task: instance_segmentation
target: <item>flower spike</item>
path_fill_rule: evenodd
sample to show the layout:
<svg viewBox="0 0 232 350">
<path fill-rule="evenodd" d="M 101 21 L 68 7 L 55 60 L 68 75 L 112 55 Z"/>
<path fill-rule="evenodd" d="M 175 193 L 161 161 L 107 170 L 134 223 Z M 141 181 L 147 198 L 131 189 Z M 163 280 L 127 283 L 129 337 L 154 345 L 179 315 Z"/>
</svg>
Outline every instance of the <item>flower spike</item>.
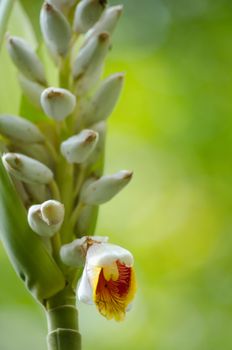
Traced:
<svg viewBox="0 0 232 350">
<path fill-rule="evenodd" d="M 76 299 L 89 304 L 95 304 L 100 314 L 108 319 L 123 320 L 132 303 L 136 288 L 133 256 L 128 250 L 108 242 L 108 237 L 94 236 L 98 217 L 99 206 L 110 200 L 122 190 L 131 180 L 133 173 L 125 169 L 110 175 L 104 175 L 106 137 L 108 119 L 117 103 L 123 86 L 124 73 L 114 73 L 107 77 L 102 77 L 105 61 L 112 48 L 111 38 L 122 12 L 123 5 L 107 7 L 107 0 L 44 0 L 39 16 L 42 39 L 36 52 L 22 38 L 7 36 L 7 47 L 12 60 L 16 67 L 22 94 L 22 99 L 19 107 L 24 117 L 12 116 L 6 114 L 0 115 L 0 206 L 1 210 L 0 231 L 1 239 L 16 270 L 28 289 L 43 306 L 48 320 L 48 330 L 47 343 L 49 350 L 81 350 L 81 336 L 79 332 Z M 32 11 L 26 7 L 27 14 L 34 15 L 38 8 L 31 0 Z M 38 37 L 36 18 L 32 18 L 35 33 Z M 44 66 L 50 69 L 46 78 Z"/>
</svg>

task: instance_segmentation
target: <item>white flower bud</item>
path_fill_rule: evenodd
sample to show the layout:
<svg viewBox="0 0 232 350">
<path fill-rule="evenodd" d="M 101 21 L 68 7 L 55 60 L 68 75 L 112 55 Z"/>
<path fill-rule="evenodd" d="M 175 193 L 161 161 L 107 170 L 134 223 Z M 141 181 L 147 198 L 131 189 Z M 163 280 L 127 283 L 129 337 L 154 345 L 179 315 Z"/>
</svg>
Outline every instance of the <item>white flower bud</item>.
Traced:
<svg viewBox="0 0 232 350">
<path fill-rule="evenodd" d="M 35 205 L 31 206 L 28 212 L 28 222 L 32 230 L 36 233 L 41 236 L 48 237 L 52 237 L 55 233 L 59 231 L 64 219 L 64 206 L 60 202 L 53 200 L 49 200 L 39 205 Z"/>
<path fill-rule="evenodd" d="M 112 198 L 128 184 L 132 177 L 133 173 L 129 171 L 123 170 L 115 174 L 103 176 L 99 179 L 91 182 L 87 182 L 86 186 L 84 185 L 81 193 L 81 197 L 80 201 L 86 204 L 93 205 L 99 205 L 104 203 L 108 201 Z"/>
<path fill-rule="evenodd" d="M 21 74 L 18 76 L 20 86 L 25 96 L 29 99 L 32 104 L 38 107 L 41 107 L 40 102 L 40 96 L 44 89 L 44 86 L 43 86 L 38 83 L 34 81 L 32 81 L 26 78 Z"/>
<path fill-rule="evenodd" d="M 90 124 L 104 120 L 111 114 L 119 98 L 120 93 L 123 85 L 124 77 L 123 73 L 118 73 L 111 76 L 104 80 L 94 96 L 93 97 L 90 103 L 90 107 L 85 116 L 85 121 L 86 125 L 90 125 Z"/>
<path fill-rule="evenodd" d="M 47 225 L 54 225 L 58 227 L 59 230 L 64 218 L 64 205 L 59 202 L 55 200 L 49 200 L 41 204 L 41 214 L 43 221 L 47 223 Z"/>
<path fill-rule="evenodd" d="M 74 31 L 80 33 L 84 33 L 88 31 L 99 19 L 101 16 L 103 11 L 104 11 L 106 4 L 107 1 L 103 0 L 82 0 L 77 6 L 75 11 L 74 22 L 74 26 L 73 24 Z"/>
<path fill-rule="evenodd" d="M 17 179 L 22 181 L 26 183 L 32 183 L 47 184 L 51 182 L 53 178 L 53 174 L 51 170 L 46 166 L 40 162 L 34 159 L 18 153 L 7 153 L 2 156 L 2 160 L 5 167 L 7 171 Z"/>
<path fill-rule="evenodd" d="M 10 115 L 1 115 L 0 118 L 0 134 L 13 140 L 18 142 L 27 143 L 36 143 L 43 142 L 44 140 L 44 136 L 37 126 L 36 126 L 31 122 L 21 117 Z"/>
<path fill-rule="evenodd" d="M 116 6 L 112 6 L 107 9 L 105 11 L 100 19 L 95 25 L 88 33 L 87 36 L 90 37 L 90 36 L 98 34 L 102 32 L 106 32 L 112 35 L 115 28 L 122 13 L 123 7 L 122 5 L 118 5 Z"/>
<path fill-rule="evenodd" d="M 60 256 L 63 263 L 69 266 L 74 267 L 79 267 L 83 265 L 85 261 L 85 253 L 84 244 L 86 240 L 86 237 L 82 237 L 84 238 L 74 240 L 74 241 L 68 244 L 62 246 L 60 252 Z"/>
<path fill-rule="evenodd" d="M 51 51 L 56 54 L 60 56 L 65 56 L 69 48 L 69 44 L 71 36 L 71 29 L 69 24 L 67 20 L 63 14 L 57 8 L 46 2 L 45 2 L 42 8 L 40 16 L 40 20 L 41 30 L 45 40 L 46 44 Z"/>
<path fill-rule="evenodd" d="M 82 163 L 86 161 L 93 151 L 98 141 L 98 134 L 94 131 L 92 130 L 87 129 L 83 130 L 78 134 L 71 137 L 63 142 L 62 141 L 61 148 L 61 152 L 65 158 L 66 158 L 69 163 Z"/>
<path fill-rule="evenodd" d="M 65 89 L 49 87 L 49 88 L 45 89 L 41 95 L 41 105 L 45 113 L 50 117 L 51 117 L 57 121 L 61 121 L 67 117 L 68 115 L 72 113 L 75 107 L 76 103 L 76 98 L 72 93 Z"/>
<path fill-rule="evenodd" d="M 46 85 L 46 81 L 44 68 L 41 62 L 36 54 L 26 41 L 21 38 L 13 36 L 9 36 L 7 40 L 7 48 L 12 60 L 21 73 L 25 75 L 28 78 L 42 84 L 42 85 Z"/>
<path fill-rule="evenodd" d="M 76 81 L 77 88 L 77 92 L 83 93 L 89 89 L 99 78 L 101 73 L 104 60 L 108 52 L 110 44 L 110 39 L 108 33 L 102 33 L 92 37 L 87 43 L 79 52 L 78 56 L 74 62 L 73 69 L 73 76 Z"/>
</svg>

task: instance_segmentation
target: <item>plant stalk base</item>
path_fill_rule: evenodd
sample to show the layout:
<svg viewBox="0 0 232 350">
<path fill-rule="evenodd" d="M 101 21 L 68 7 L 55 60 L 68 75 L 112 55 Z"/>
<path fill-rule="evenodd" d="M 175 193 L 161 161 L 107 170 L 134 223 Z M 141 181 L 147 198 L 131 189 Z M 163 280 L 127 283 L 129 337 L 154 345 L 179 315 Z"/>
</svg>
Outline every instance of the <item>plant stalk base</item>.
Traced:
<svg viewBox="0 0 232 350">
<path fill-rule="evenodd" d="M 52 300 L 50 300 L 47 310 L 48 332 L 47 340 L 48 350 L 81 350 L 81 336 L 78 330 L 78 313 L 75 304 L 75 299 L 66 294 L 66 291 L 65 291 L 59 295 Z"/>
<path fill-rule="evenodd" d="M 77 350 L 81 349 L 81 337 L 79 332 L 74 330 L 68 329 L 64 329 L 60 328 L 54 331 L 53 331 L 48 334 L 47 339 L 48 350 Z"/>
</svg>

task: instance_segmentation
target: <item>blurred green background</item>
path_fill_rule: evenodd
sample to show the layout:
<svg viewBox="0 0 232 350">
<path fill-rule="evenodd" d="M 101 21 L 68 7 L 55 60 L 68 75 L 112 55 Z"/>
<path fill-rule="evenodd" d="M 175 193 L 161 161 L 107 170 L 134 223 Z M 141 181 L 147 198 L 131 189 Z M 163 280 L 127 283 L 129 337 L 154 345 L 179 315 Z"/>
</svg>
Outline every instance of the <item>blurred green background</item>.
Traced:
<svg viewBox="0 0 232 350">
<path fill-rule="evenodd" d="M 125 70 L 127 79 L 121 100 L 110 120 L 107 144 L 106 172 L 113 172 L 123 168 L 134 169 L 135 175 L 133 183 L 111 202 L 102 206 L 96 234 L 109 236 L 111 241 L 128 248 L 135 255 L 138 284 L 138 291 L 134 307 L 124 323 L 110 322 L 98 315 L 94 307 L 80 305 L 80 326 L 83 337 L 83 350 L 140 350 L 230 350 L 232 346 L 232 161 L 231 153 L 232 133 L 232 0 L 124 0 L 125 11 L 114 37 L 114 45 L 107 62 L 106 73 Z M 26 291 L 16 276 L 2 248 L 0 252 L 0 350 L 45 349 L 46 324 L 43 312 Z M 3 47 L 0 58 L 0 112 L 16 113 L 19 105 L 19 94 L 15 71 Z M 21 8 L 16 5 L 9 26 L 9 31 L 33 41 L 29 24 Z"/>
</svg>

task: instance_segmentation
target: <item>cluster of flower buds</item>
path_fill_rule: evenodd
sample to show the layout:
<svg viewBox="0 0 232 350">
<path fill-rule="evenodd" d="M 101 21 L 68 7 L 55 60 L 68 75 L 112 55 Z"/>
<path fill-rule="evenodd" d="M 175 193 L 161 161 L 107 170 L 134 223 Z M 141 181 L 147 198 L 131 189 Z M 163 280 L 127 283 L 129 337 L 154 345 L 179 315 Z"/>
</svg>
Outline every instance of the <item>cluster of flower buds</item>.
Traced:
<svg viewBox="0 0 232 350">
<path fill-rule="evenodd" d="M 122 11 L 122 6 L 107 6 L 106 0 L 58 0 L 49 0 L 43 4 L 40 15 L 41 32 L 46 46 L 58 70 L 59 86 L 50 86 L 43 63 L 34 49 L 23 39 L 13 36 L 7 35 L 7 46 L 9 54 L 19 73 L 19 83 L 28 102 L 38 109 L 43 118 L 34 123 L 32 114 L 30 121 L 21 116 L 5 115 L 0 116 L 0 135 L 5 146 L 2 161 L 28 213 L 28 225 L 42 239 L 51 239 L 51 253 L 58 263 L 77 268 L 85 266 L 78 293 L 80 299 L 87 302 L 94 300 L 101 314 L 109 318 L 122 319 L 134 295 L 134 286 L 133 259 L 130 253 L 124 249 L 107 243 L 105 238 L 90 237 L 94 232 L 98 206 L 110 200 L 129 183 L 132 177 L 132 171 L 123 170 L 111 175 L 103 175 L 106 122 L 118 101 L 123 84 L 124 73 L 117 73 L 101 80 L 105 60 L 111 46 L 111 38 Z M 64 279 L 74 278 L 67 267 L 68 272 Z M 89 277 L 95 268 L 95 277 Z"/>
</svg>

